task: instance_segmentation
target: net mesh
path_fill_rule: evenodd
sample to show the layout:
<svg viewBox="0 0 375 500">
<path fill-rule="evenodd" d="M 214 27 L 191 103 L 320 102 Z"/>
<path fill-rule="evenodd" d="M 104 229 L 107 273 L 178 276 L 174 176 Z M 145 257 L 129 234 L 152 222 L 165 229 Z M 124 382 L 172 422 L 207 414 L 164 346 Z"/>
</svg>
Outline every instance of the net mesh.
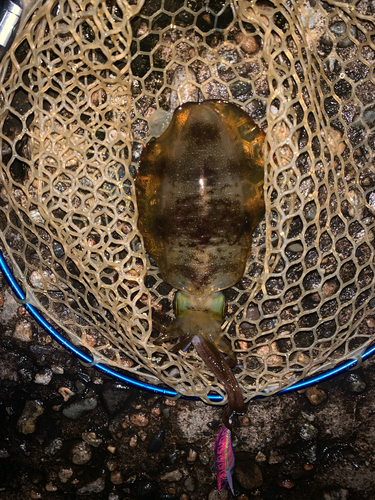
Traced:
<svg viewBox="0 0 375 500">
<path fill-rule="evenodd" d="M 375 148 L 375 47 L 374 4 L 365 0 L 343 2 L 307 0 L 303 2 L 172 0 L 127 1 L 123 0 L 47 0 L 38 2 L 0 67 L 0 127 L 1 155 L 0 226 L 5 253 L 26 293 L 26 301 L 38 307 L 69 340 L 89 350 L 95 361 L 131 371 L 149 381 L 165 383 L 185 395 L 206 398 L 210 391 L 226 396 L 222 387 L 192 348 L 178 355 L 153 344 L 152 313 L 171 315 L 174 290 L 162 280 L 156 268 L 146 255 L 138 228 L 134 178 L 141 150 L 152 135 L 160 135 L 170 120 L 173 111 L 181 102 L 220 99 L 233 102 L 245 110 L 266 133 L 265 170 L 266 216 L 255 232 L 252 254 L 242 281 L 225 292 L 228 308 L 223 330 L 237 355 L 238 365 L 234 370 L 246 399 L 278 390 L 349 357 L 359 356 L 372 340 L 375 326 L 374 272 Z"/>
</svg>

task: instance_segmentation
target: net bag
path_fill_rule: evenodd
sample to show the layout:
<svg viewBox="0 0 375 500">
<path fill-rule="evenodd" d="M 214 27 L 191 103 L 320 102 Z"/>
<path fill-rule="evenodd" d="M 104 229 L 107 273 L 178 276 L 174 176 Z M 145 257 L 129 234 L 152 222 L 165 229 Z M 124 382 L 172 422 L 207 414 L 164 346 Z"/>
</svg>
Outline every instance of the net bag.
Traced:
<svg viewBox="0 0 375 500">
<path fill-rule="evenodd" d="M 375 150 L 374 5 L 365 1 L 234 1 L 114 0 L 40 0 L 24 21 L 18 37 L 0 65 L 0 145 L 1 157 L 0 224 L 2 244 L 13 273 L 25 291 L 27 303 L 34 305 L 68 340 L 89 350 L 94 362 L 124 369 L 152 383 L 172 386 L 178 393 L 208 401 L 208 393 L 225 396 L 225 391 L 192 348 L 177 355 L 153 343 L 159 334 L 152 328 L 152 311 L 173 316 L 172 302 L 175 290 L 165 283 L 146 253 L 137 225 L 137 202 L 133 185 L 140 153 L 151 137 L 161 135 L 176 108 L 184 102 L 217 99 L 232 102 L 247 112 L 266 133 L 265 162 L 265 217 L 254 234 L 252 254 L 241 282 L 225 291 L 228 307 L 223 331 L 239 360 L 234 372 L 247 401 L 257 395 L 270 394 L 346 359 L 360 356 L 372 341 L 375 327 L 374 270 Z"/>
</svg>

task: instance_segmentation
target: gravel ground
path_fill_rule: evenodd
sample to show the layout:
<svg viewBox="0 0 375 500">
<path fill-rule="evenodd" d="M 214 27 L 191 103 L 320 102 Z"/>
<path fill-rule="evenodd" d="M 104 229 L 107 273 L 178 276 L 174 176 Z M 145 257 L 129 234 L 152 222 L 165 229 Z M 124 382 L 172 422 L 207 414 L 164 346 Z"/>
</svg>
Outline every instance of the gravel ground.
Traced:
<svg viewBox="0 0 375 500">
<path fill-rule="evenodd" d="M 0 499 L 78 499 L 82 498 L 114 500 L 136 499 L 143 500 L 217 500 L 234 498 L 227 489 L 220 495 L 216 488 L 215 472 L 212 468 L 214 439 L 221 424 L 221 409 L 183 400 L 174 401 L 122 385 L 91 368 L 85 367 L 46 334 L 14 299 L 8 285 L 3 281 L 1 290 L 0 371 Z M 236 462 L 234 485 L 237 499 L 363 500 L 375 498 L 375 362 L 370 360 L 357 370 L 305 391 L 251 403 L 246 414 L 234 423 Z"/>
</svg>

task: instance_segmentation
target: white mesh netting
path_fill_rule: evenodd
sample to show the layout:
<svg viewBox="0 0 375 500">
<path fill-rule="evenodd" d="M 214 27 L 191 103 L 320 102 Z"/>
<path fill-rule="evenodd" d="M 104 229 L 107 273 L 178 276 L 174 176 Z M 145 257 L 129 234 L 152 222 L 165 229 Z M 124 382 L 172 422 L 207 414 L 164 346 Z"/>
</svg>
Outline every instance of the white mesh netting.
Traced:
<svg viewBox="0 0 375 500">
<path fill-rule="evenodd" d="M 366 0 L 343 2 L 307 0 L 303 2 L 172 0 L 49 0 L 39 1 L 0 67 L 0 108 L 1 169 L 0 226 L 4 250 L 28 298 L 69 340 L 90 350 L 95 360 L 128 370 L 156 384 L 159 380 L 186 395 L 197 395 L 206 401 L 209 390 L 224 395 L 224 391 L 193 349 L 179 355 L 170 354 L 166 346 L 153 346 L 152 311 L 172 314 L 173 289 L 162 280 L 146 255 L 138 229 L 134 179 L 140 152 L 151 136 L 160 134 L 174 110 L 181 102 L 220 99 L 240 105 L 266 132 L 265 177 L 266 215 L 254 238 L 253 253 L 242 281 L 225 292 L 229 309 L 223 329 L 239 359 L 235 371 L 246 400 L 260 393 L 270 393 L 349 357 L 358 356 L 372 340 L 375 330 L 374 265 L 373 261 L 375 193 L 375 86 L 374 82 L 375 44 L 374 3 Z"/>
</svg>

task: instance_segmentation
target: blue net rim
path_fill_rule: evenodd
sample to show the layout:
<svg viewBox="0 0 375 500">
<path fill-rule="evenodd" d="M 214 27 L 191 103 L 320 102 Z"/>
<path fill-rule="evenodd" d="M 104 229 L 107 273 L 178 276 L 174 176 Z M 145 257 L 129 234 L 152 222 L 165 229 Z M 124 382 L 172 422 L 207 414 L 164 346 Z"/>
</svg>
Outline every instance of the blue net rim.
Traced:
<svg viewBox="0 0 375 500">
<path fill-rule="evenodd" d="M 38 309 L 30 304 L 26 303 L 26 296 L 10 270 L 0 250 L 0 268 L 10 285 L 18 300 L 22 301 L 26 309 L 29 313 L 54 339 L 79 358 L 82 362 L 92 364 L 92 359 L 61 335 L 41 314 Z M 275 393 L 272 395 L 280 395 L 294 391 L 304 389 L 315 384 L 322 382 L 355 367 L 358 363 L 367 359 L 375 353 L 375 344 L 366 350 L 361 356 L 361 360 L 357 359 L 350 359 L 329 370 L 312 377 L 309 377 Z M 178 393 L 172 389 L 165 387 L 161 387 L 145 382 L 143 382 L 100 363 L 92 365 L 98 370 L 120 381 L 135 387 L 173 398 L 177 397 Z M 208 397 L 212 403 L 220 403 L 224 398 L 217 394 L 209 394 Z M 181 396 L 185 399 L 192 400 L 199 400 L 198 397 Z M 265 394 L 256 396 L 254 399 L 269 397 L 269 395 Z"/>
</svg>

